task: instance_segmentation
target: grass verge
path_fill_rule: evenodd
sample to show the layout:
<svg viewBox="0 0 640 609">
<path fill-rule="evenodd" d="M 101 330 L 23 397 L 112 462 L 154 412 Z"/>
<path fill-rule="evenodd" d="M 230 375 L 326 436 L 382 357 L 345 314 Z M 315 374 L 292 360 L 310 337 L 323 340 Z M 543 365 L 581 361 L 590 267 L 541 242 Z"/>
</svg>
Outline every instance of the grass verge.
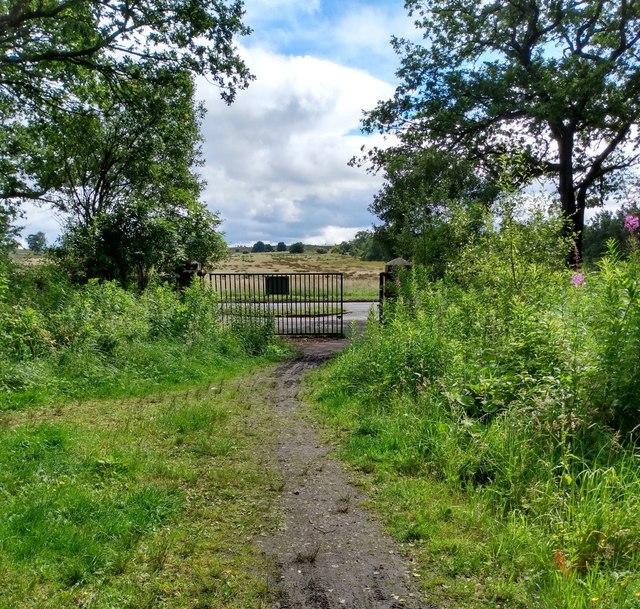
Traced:
<svg viewBox="0 0 640 609">
<path fill-rule="evenodd" d="M 269 409 L 260 396 L 271 370 L 265 367 L 249 377 L 222 380 L 196 388 L 152 396 L 106 401 L 86 401 L 53 408 L 0 413 L 0 608 L 56 609 L 73 606 L 88 608 L 266 608 L 268 592 L 264 571 L 265 566 L 255 539 L 275 524 L 274 501 L 278 490 L 277 474 L 270 469 L 267 452 L 273 440 Z"/>
<path fill-rule="evenodd" d="M 429 435 L 439 423 L 429 424 L 428 418 L 437 416 L 424 410 L 425 405 L 400 395 L 378 406 L 355 399 L 337 387 L 329 369 L 308 377 L 307 396 L 325 427 L 328 438 L 336 438 L 341 457 L 353 466 L 356 481 L 371 496 L 370 506 L 378 512 L 392 535 L 415 561 L 415 572 L 430 603 L 453 609 L 528 608 L 551 609 L 639 609 L 640 603 L 639 549 L 637 545 L 637 502 L 640 480 L 631 472 L 622 471 L 622 466 L 595 471 L 578 479 L 567 478 L 563 495 L 539 486 L 531 490 L 528 509 L 501 511 L 483 489 L 448 475 L 446 467 L 437 467 L 425 457 L 429 450 Z M 451 460 L 459 459 L 463 449 L 452 442 L 448 449 Z M 541 511 L 534 503 L 547 502 L 545 519 L 531 516 Z M 617 568 L 611 568 L 612 558 L 618 554 Z M 622 555 L 617 546 L 628 548 Z"/>
</svg>

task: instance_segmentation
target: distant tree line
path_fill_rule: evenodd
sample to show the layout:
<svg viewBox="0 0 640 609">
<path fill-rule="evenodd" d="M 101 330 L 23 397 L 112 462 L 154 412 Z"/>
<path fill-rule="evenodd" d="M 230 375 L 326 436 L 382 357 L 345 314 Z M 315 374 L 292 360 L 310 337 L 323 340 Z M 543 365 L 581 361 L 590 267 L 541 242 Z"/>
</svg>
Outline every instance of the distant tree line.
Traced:
<svg viewBox="0 0 640 609">
<path fill-rule="evenodd" d="M 258 240 L 251 248 L 252 253 L 286 252 L 295 253 L 304 253 L 305 247 L 302 242 L 297 242 L 287 246 L 285 242 L 282 241 L 278 242 L 276 246 Z"/>
</svg>

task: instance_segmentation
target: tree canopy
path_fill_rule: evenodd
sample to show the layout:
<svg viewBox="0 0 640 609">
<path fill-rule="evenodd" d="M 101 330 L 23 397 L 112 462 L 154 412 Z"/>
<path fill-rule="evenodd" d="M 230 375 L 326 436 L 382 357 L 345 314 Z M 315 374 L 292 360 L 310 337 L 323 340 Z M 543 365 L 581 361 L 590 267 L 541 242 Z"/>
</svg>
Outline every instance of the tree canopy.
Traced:
<svg viewBox="0 0 640 609">
<path fill-rule="evenodd" d="M 160 0 L 130 0 L 115 3 L 96 0 L 1 0 L 0 5 L 0 100 L 10 100 L 31 107 L 68 101 L 73 97 L 74 86 L 85 79 L 87 72 L 99 73 L 114 85 L 121 84 L 131 76 L 131 72 L 122 68 L 135 63 L 146 62 L 206 76 L 221 87 L 224 98 L 231 102 L 237 89 L 246 86 L 249 76 L 247 67 L 235 52 L 234 36 L 250 33 L 242 21 L 243 9 L 240 0 L 175 0 L 171 2 Z M 79 96 L 75 101 L 84 102 Z"/>
<path fill-rule="evenodd" d="M 224 100 L 230 103 L 238 90 L 246 87 L 252 77 L 235 49 L 234 36 L 250 33 L 242 21 L 242 3 L 238 0 L 179 0 L 168 3 L 158 0 L 134 0 L 121 3 L 111 3 L 98 0 L 0 0 L 0 200 L 40 199 L 51 188 L 42 175 L 39 135 L 43 125 L 60 130 L 65 129 L 63 113 L 78 114 L 102 111 L 104 91 L 107 87 L 120 104 L 140 107 L 147 81 L 152 73 L 202 75 L 219 87 Z"/>
<path fill-rule="evenodd" d="M 500 159 L 518 156 L 522 165 L 522 185 L 534 177 L 545 177 L 555 181 L 568 232 L 575 234 L 576 260 L 580 259 L 585 207 L 601 202 L 609 191 L 616 188 L 622 171 L 638 163 L 640 107 L 640 4 L 630 0 L 407 0 L 406 5 L 425 37 L 421 45 L 396 37 L 392 44 L 402 58 L 398 76 L 402 79 L 392 99 L 382 102 L 365 116 L 364 126 L 367 131 L 394 132 L 400 140 L 392 151 L 372 150 L 368 157 L 375 167 L 384 167 L 391 153 L 415 152 L 430 146 L 463 156 L 476 165 L 477 171 L 489 177 L 496 174 Z"/>
<path fill-rule="evenodd" d="M 152 268 L 167 277 L 191 258 L 207 264 L 221 257 L 224 250 L 223 242 L 216 230 L 220 221 L 199 200 L 202 184 L 195 170 L 201 161 L 199 126 L 203 111 L 194 99 L 194 87 L 191 75 L 159 67 L 137 83 L 136 99 L 124 103 L 108 86 L 92 91 L 95 108 L 81 112 L 52 111 L 52 120 L 38 123 L 39 156 L 30 156 L 30 172 L 36 188 L 44 193 L 41 197 L 68 220 L 61 244 L 53 251 L 74 278 L 81 280 L 97 277 L 119 280 L 124 286 L 134 282 L 140 288 L 146 286 Z"/>
<path fill-rule="evenodd" d="M 50 204 L 66 221 L 65 234 L 55 252 L 76 279 L 113 278 L 143 287 L 152 268 L 169 275 L 181 264 L 192 257 L 205 264 L 221 257 L 224 248 L 217 215 L 209 212 L 199 199 L 203 184 L 199 177 L 202 107 L 194 101 L 194 76 L 200 75 L 217 85 L 227 104 L 253 79 L 235 47 L 234 37 L 250 33 L 242 21 L 243 9 L 241 0 L 177 0 L 169 3 L 154 0 L 113 3 L 97 0 L 0 0 L 0 241 L 10 242 L 15 231 L 11 223 L 19 216 L 19 202 L 29 199 Z"/>
<path fill-rule="evenodd" d="M 46 236 L 44 232 L 38 230 L 38 232 L 30 234 L 26 237 L 26 240 L 29 250 L 36 253 L 39 253 L 44 251 L 47 245 Z"/>
</svg>

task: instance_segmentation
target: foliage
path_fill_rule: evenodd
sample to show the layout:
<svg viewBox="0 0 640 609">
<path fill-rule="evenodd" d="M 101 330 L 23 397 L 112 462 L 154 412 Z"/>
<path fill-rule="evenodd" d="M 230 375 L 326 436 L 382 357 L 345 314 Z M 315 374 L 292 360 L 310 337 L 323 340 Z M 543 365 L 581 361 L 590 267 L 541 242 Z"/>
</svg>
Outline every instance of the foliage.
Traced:
<svg viewBox="0 0 640 609">
<path fill-rule="evenodd" d="M 398 278 L 396 302 L 385 302 L 383 325 L 372 319 L 365 335 L 336 360 L 321 381 L 318 397 L 325 410 L 347 432 L 347 453 L 364 471 L 375 472 L 374 482 L 386 490 L 383 502 L 402 540 L 423 543 L 426 564 L 439 572 L 431 576 L 437 587 L 448 567 L 472 582 L 458 606 L 481 607 L 493 603 L 496 583 L 489 583 L 483 564 L 510 583 L 500 594 L 505 607 L 561 607 L 575 609 L 593 604 L 607 608 L 635 607 L 640 590 L 639 470 L 635 453 L 639 418 L 640 264 L 636 223 L 630 220 L 631 255 L 625 260 L 612 246 L 595 271 L 573 275 L 563 268 L 568 243 L 557 235 L 559 220 L 548 221 L 541 213 L 523 216 L 508 206 L 499 217 L 488 215 L 478 235 L 463 248 L 458 263 L 450 265 L 444 278 L 434 282 L 420 266 Z M 480 514 L 487 514 L 472 549 L 456 548 L 456 543 L 437 538 L 434 531 L 447 528 L 431 512 L 432 503 L 419 500 L 429 488 L 443 484 L 450 495 L 463 493 L 468 513 L 462 527 L 475 527 Z M 442 569 L 430 555 L 437 551 L 442 543 Z M 458 513 L 458 502 L 441 509 Z M 451 553 L 468 562 L 452 564 Z"/>
<path fill-rule="evenodd" d="M 265 243 L 262 241 L 258 241 L 252 246 L 251 251 L 254 253 L 261 253 L 265 252 Z"/>
<path fill-rule="evenodd" d="M 617 189 L 624 169 L 636 164 L 637 123 L 640 117 L 640 82 L 637 78 L 640 15 L 636 3 L 593 0 L 578 3 L 559 0 L 549 2 L 512 0 L 505 3 L 470 0 L 410 0 L 405 4 L 424 36 L 424 44 L 395 38 L 392 45 L 403 59 L 398 74 L 401 81 L 392 99 L 381 103 L 365 116 L 364 129 L 395 133 L 401 141 L 396 147 L 398 157 L 435 146 L 472 163 L 487 177 L 495 176 L 502 157 L 525 158 L 522 184 L 539 175 L 555 180 L 567 225 L 564 233 L 575 235 L 576 251 L 573 262 L 579 262 L 585 207 L 602 201 L 608 192 Z M 372 150 L 368 157 L 375 168 L 385 168 L 389 151 Z"/>
<path fill-rule="evenodd" d="M 40 167 L 46 170 L 44 174 L 34 165 L 33 170 L 43 181 L 40 188 L 48 193 L 43 199 L 68 220 L 61 242 L 53 252 L 75 280 L 85 281 L 90 278 L 116 279 L 126 286 L 134 282 L 141 290 L 145 286 L 153 269 L 170 278 L 187 260 L 196 259 L 205 265 L 221 258 L 224 246 L 217 230 L 220 221 L 198 199 L 202 185 L 194 169 L 200 162 L 199 146 L 200 140 L 199 125 L 203 110 L 194 103 L 194 85 L 189 75 L 154 69 L 137 83 L 137 100 L 125 102 L 108 88 L 93 87 L 91 94 L 97 109 L 80 113 L 53 112 L 51 120 L 43 124 L 39 132 L 42 147 Z"/>
<path fill-rule="evenodd" d="M 37 231 L 39 232 L 33 234 L 29 234 L 26 238 L 27 245 L 30 251 L 37 253 L 43 252 L 45 250 L 47 243 L 45 234 L 41 231 Z"/>
<path fill-rule="evenodd" d="M 51 112 L 46 120 L 37 124 L 38 144 L 41 151 L 39 158 L 33 158 L 29 173 L 40 178 L 37 188 L 48 193 L 40 198 L 79 225 L 90 226 L 97 216 L 117 210 L 137 200 L 151 201 L 158 207 L 188 203 L 198 197 L 201 187 L 195 168 L 201 163 L 199 127 L 204 111 L 194 100 L 195 85 L 189 74 L 153 68 L 141 73 L 136 83 L 136 97 L 132 100 L 124 100 L 109 88 L 95 83 L 86 83 L 86 95 L 92 99 L 94 108 L 80 113 Z"/>
<path fill-rule="evenodd" d="M 287 249 L 287 245 L 283 242 L 281 241 L 277 243 L 276 250 L 278 252 L 286 252 L 288 248 Z"/>
<path fill-rule="evenodd" d="M 304 253 L 305 249 L 304 243 L 300 242 L 295 242 L 289 246 L 289 253 L 296 254 L 300 254 Z"/>
<path fill-rule="evenodd" d="M 6 258 L 7 252 L 13 249 L 17 246 L 17 238 L 20 232 L 19 228 L 15 226 L 15 221 L 18 216 L 18 211 L 15 206 L 3 205 L 0 204 L 0 258 Z"/>
<path fill-rule="evenodd" d="M 584 238 L 584 249 L 583 254 L 585 262 L 594 263 L 607 253 L 607 244 L 609 240 L 613 239 L 620 251 L 627 252 L 629 244 L 624 228 L 625 216 L 629 213 L 635 213 L 637 216 L 640 212 L 636 205 L 622 207 L 614 212 L 607 210 L 599 211 L 585 227 Z"/>
<path fill-rule="evenodd" d="M 101 199 L 108 198 L 110 204 L 128 192 L 132 175 L 140 196 L 140 184 L 154 192 L 148 199 L 175 200 L 181 188 L 192 196 L 194 177 L 182 165 L 183 160 L 198 151 L 179 137 L 191 137 L 199 130 L 192 109 L 178 102 L 172 92 L 185 93 L 185 84 L 198 74 L 219 86 L 222 98 L 230 104 L 238 90 L 246 87 L 252 77 L 234 47 L 234 37 L 251 31 L 242 23 L 242 1 L 211 0 L 165 3 L 154 0 L 142 4 L 113 5 L 91 0 L 53 0 L 43 3 L 8 0 L 0 5 L 0 239 L 7 233 L 4 220 L 11 217 L 17 205 L 25 199 L 41 201 L 51 197 L 62 207 L 70 201 L 92 217 L 103 212 Z M 157 127 L 173 126 L 171 137 L 159 137 Z"/>
<path fill-rule="evenodd" d="M 65 2 L 53 0 L 45 4 L 33 4 L 9 0 L 0 5 L 0 57 L 2 94 L 0 106 L 12 103 L 21 108 L 46 110 L 53 105 L 81 104 L 87 100 L 75 96 L 75 86 L 96 74 L 116 88 L 125 87 L 132 73 L 128 69 L 132 63 L 145 63 L 206 76 L 221 88 L 223 98 L 231 102 L 237 89 L 246 86 L 249 75 L 246 66 L 236 53 L 233 38 L 250 32 L 242 23 L 242 3 L 201 0 L 197 2 L 174 2 L 169 6 L 156 0 L 140 5 L 107 5 L 94 0 Z"/>
<path fill-rule="evenodd" d="M 350 242 L 345 242 L 339 246 L 341 252 L 350 254 L 363 260 L 370 261 L 384 261 L 389 260 L 392 256 L 386 243 L 381 239 L 379 230 L 373 231 L 359 231 Z"/>
<path fill-rule="evenodd" d="M 24 272 L 14 271 L 0 286 L 0 398 L 3 408 L 59 401 L 77 396 L 125 395 L 143 393 L 159 386 L 188 385 L 207 378 L 208 371 L 226 359 L 242 361 L 245 357 L 275 353 L 273 330 L 269 333 L 260 325 L 232 329 L 220 326 L 215 294 L 195 283 L 180 293 L 156 281 L 140 295 L 125 290 L 114 282 L 89 281 L 84 287 L 74 287 L 55 270 L 30 269 Z"/>
<path fill-rule="evenodd" d="M 181 208 L 157 208 L 147 203 L 140 202 L 97 216 L 90 226 L 69 224 L 58 245 L 50 250 L 52 255 L 73 280 L 81 283 L 93 278 L 115 280 L 125 287 L 133 285 L 140 290 L 145 288 L 154 272 L 173 283 L 186 261 L 196 260 L 205 266 L 226 257 L 226 245 L 217 229 L 220 222 L 217 216 L 208 211 L 204 205 L 196 201 Z"/>
<path fill-rule="evenodd" d="M 387 252 L 387 259 L 400 256 L 431 267 L 436 275 L 442 276 L 447 260 L 455 257 L 458 250 L 465 241 L 459 242 L 460 235 L 450 224 L 458 209 L 488 206 L 496 200 L 497 189 L 494 183 L 483 180 L 474 171 L 473 164 L 439 150 L 428 148 L 416 153 L 395 152 L 391 149 L 386 155 L 378 154 L 378 162 L 383 163 L 385 181 L 381 190 L 375 197 L 370 209 L 382 222 L 382 226 L 375 229 L 374 237 L 378 243 L 383 242 Z M 379 250 L 383 250 L 383 245 L 378 245 Z"/>
</svg>

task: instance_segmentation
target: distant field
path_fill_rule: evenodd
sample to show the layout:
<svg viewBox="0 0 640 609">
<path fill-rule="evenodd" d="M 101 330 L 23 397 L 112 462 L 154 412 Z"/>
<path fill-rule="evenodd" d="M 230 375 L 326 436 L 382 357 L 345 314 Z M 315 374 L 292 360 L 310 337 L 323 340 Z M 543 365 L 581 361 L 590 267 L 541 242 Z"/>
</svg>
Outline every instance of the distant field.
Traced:
<svg viewBox="0 0 640 609">
<path fill-rule="evenodd" d="M 345 300 L 377 300 L 378 296 L 379 273 L 384 270 L 384 263 L 363 261 L 346 255 L 334 254 L 318 254 L 314 253 L 302 254 L 278 253 L 234 253 L 226 260 L 206 270 L 214 272 L 243 273 L 287 273 L 310 272 L 337 272 L 344 273 L 344 294 Z"/>
<path fill-rule="evenodd" d="M 34 253 L 29 250 L 19 249 L 11 252 L 11 256 L 15 262 L 26 265 L 33 265 L 42 264 L 45 260 L 45 254 Z"/>
<path fill-rule="evenodd" d="M 363 261 L 347 255 L 307 253 L 303 254 L 277 253 L 234 253 L 226 260 L 206 270 L 214 272 L 243 273 L 275 273 L 320 272 L 344 272 L 344 296 L 346 300 L 355 301 L 359 300 L 368 301 L 378 300 L 379 273 L 384 270 L 384 263 Z M 36 265 L 44 262 L 45 258 L 42 254 L 35 254 L 27 250 L 18 250 L 12 254 L 16 262 L 28 265 Z"/>
</svg>

